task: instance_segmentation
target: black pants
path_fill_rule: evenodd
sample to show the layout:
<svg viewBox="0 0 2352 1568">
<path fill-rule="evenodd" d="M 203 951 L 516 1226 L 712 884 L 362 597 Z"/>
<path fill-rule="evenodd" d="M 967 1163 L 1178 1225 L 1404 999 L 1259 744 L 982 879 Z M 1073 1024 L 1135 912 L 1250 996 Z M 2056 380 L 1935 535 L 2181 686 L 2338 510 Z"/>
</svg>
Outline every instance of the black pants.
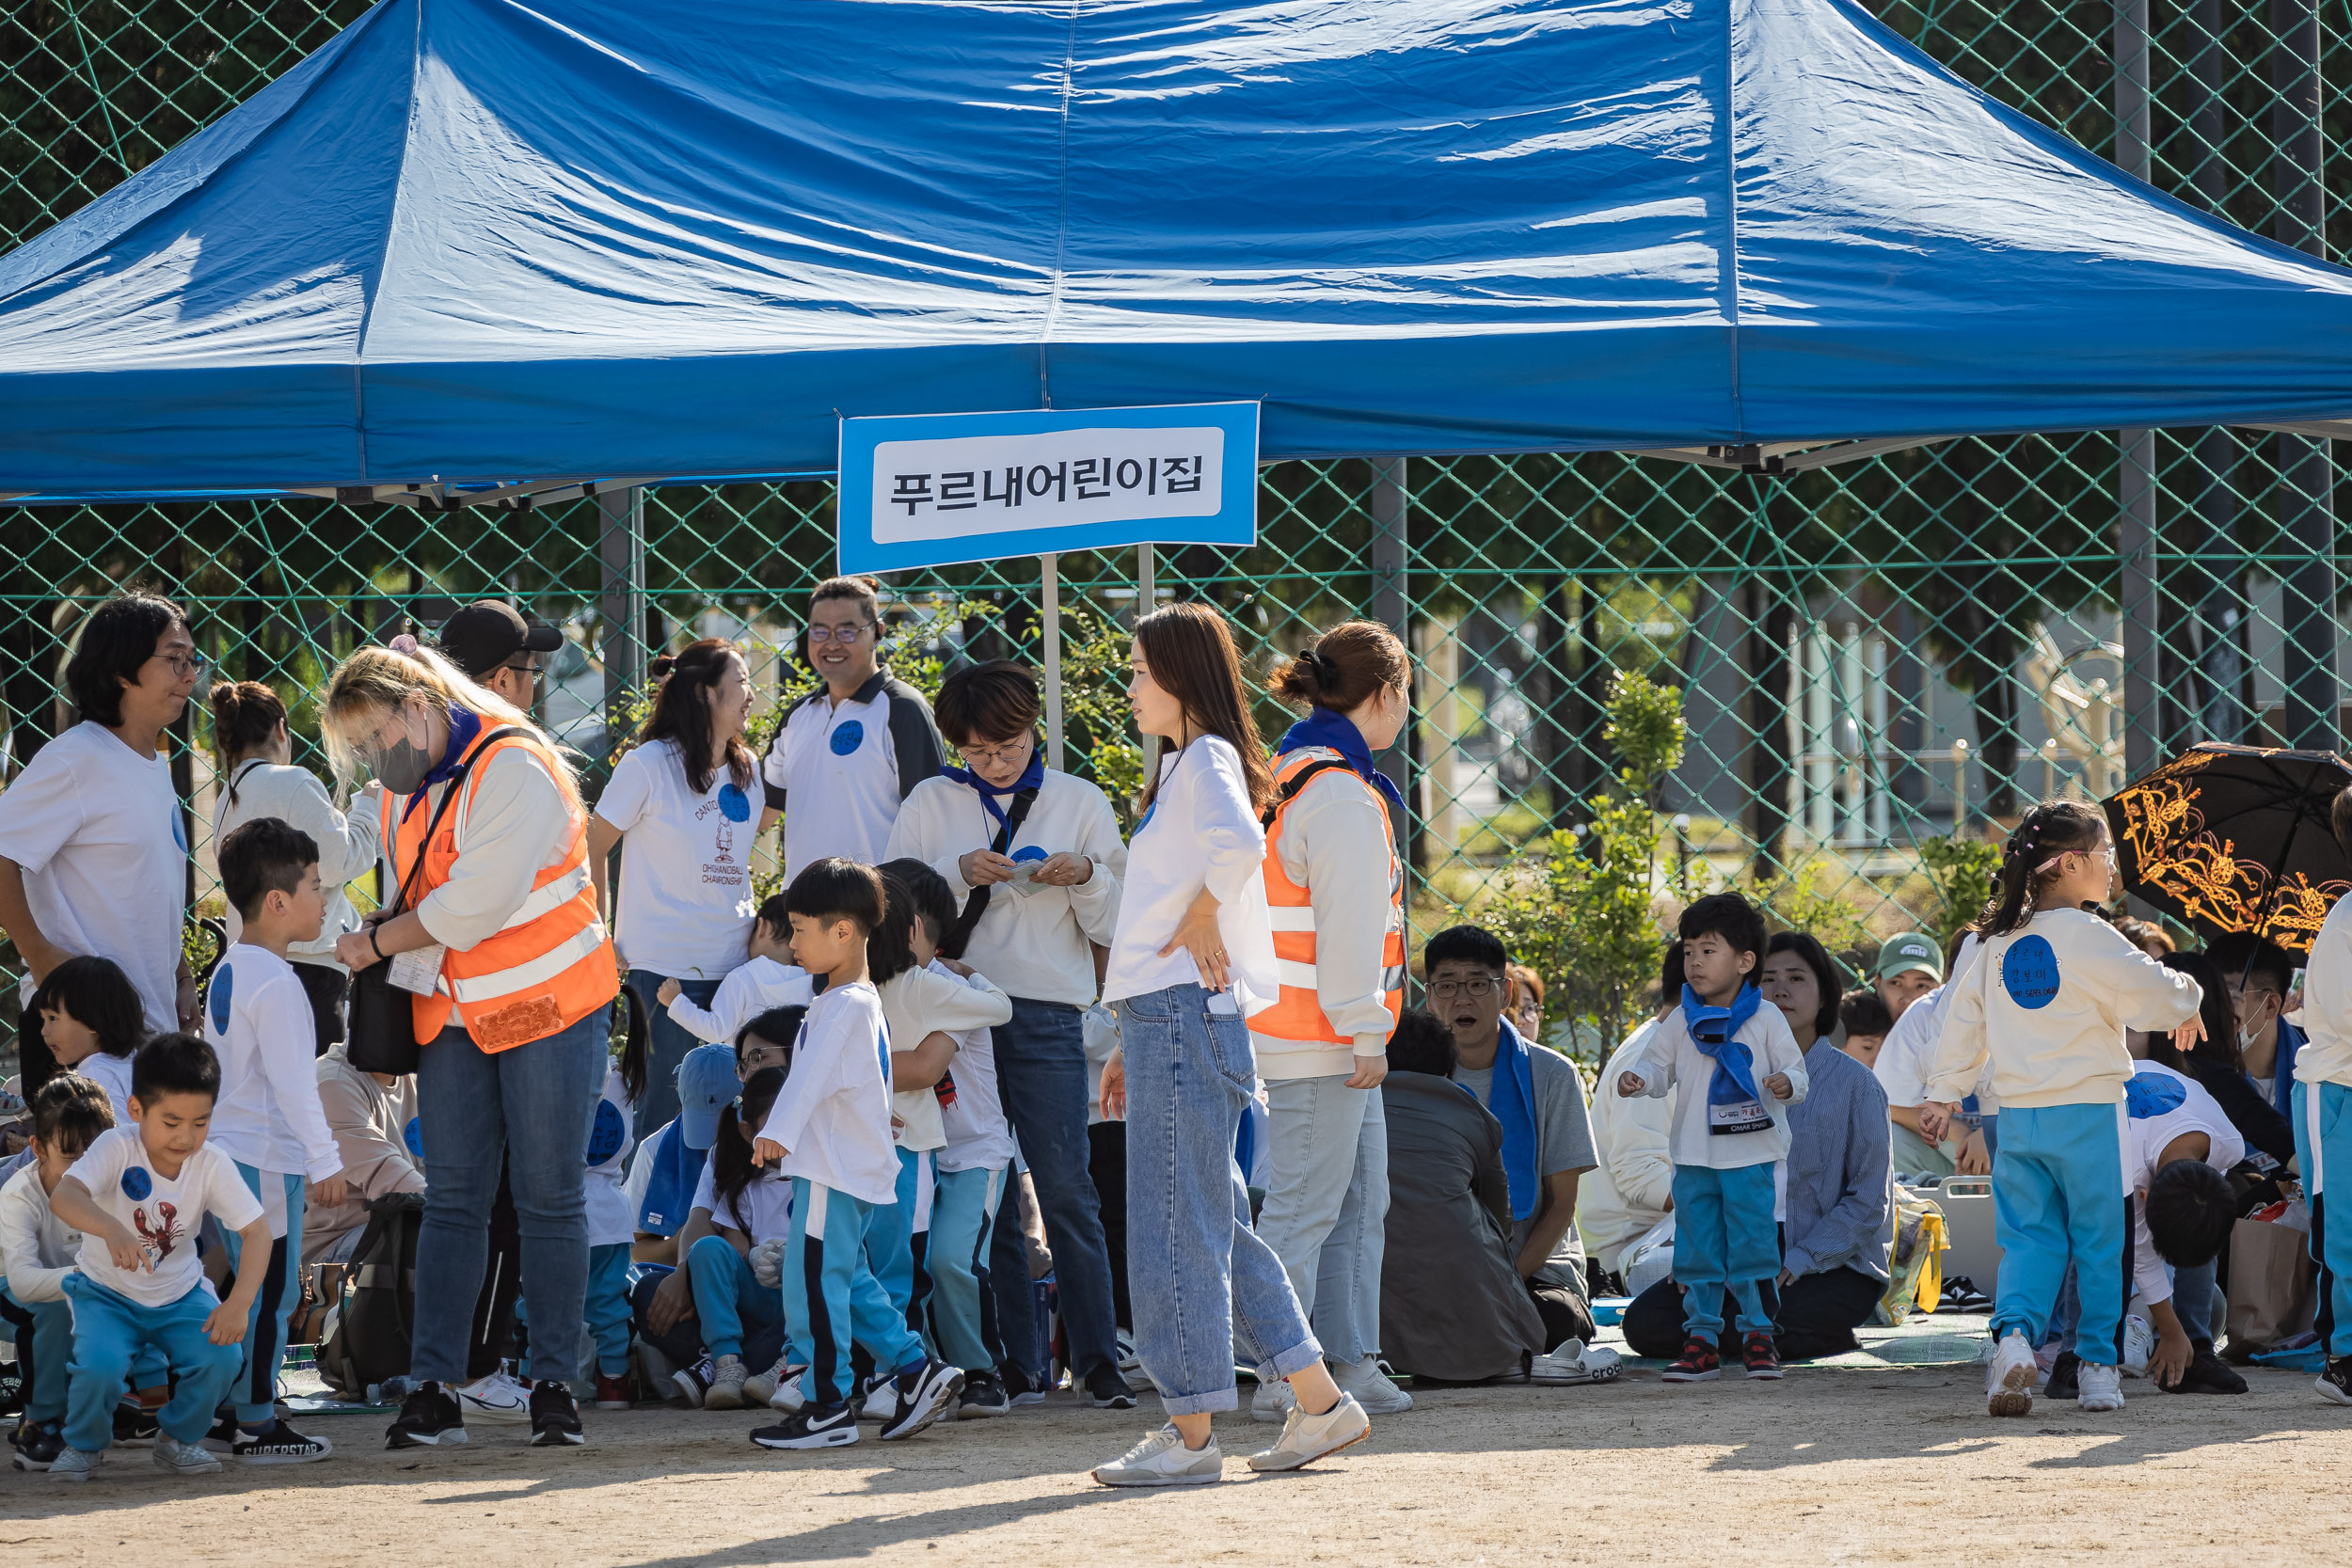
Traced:
<svg viewBox="0 0 2352 1568">
<path fill-rule="evenodd" d="M 21 1409 L 29 1410 L 36 1391 L 36 1327 L 33 1313 L 0 1295 L 0 1320 L 11 1325 L 14 1331 L 15 1356 L 20 1383 Z"/>
<path fill-rule="evenodd" d="M 1571 1338 L 1590 1344 L 1596 1329 L 1581 1273 L 1564 1280 L 1529 1279 L 1525 1283 L 1543 1324 L 1547 1354 Z"/>
<path fill-rule="evenodd" d="M 1132 1331 L 1133 1318 L 1129 1290 L 1127 1243 L 1126 1121 L 1110 1119 L 1089 1127 L 1089 1172 L 1099 1196 L 1102 1224 L 1111 1275 L 1116 1323 L 1122 1329 Z"/>
<path fill-rule="evenodd" d="M 291 966 L 310 1001 L 314 1018 L 316 1055 L 322 1055 L 346 1037 L 343 1005 L 350 980 L 346 972 L 323 965 L 295 961 Z"/>
<path fill-rule="evenodd" d="M 1783 1361 L 1810 1360 L 1856 1349 L 1853 1330 L 1867 1320 L 1887 1287 L 1872 1276 L 1843 1267 L 1801 1276 L 1783 1289 L 1767 1280 L 1761 1287 L 1764 1308 L 1775 1322 L 1775 1343 Z M 1670 1360 L 1679 1356 L 1685 1337 L 1682 1293 L 1670 1278 L 1651 1286 L 1628 1307 L 1622 1327 L 1629 1351 L 1644 1357 Z M 1719 1351 L 1727 1360 L 1740 1354 L 1740 1337 L 1736 1328 L 1738 1306 L 1727 1290 Z"/>
<path fill-rule="evenodd" d="M 468 1381 L 475 1381 L 496 1370 L 503 1360 L 517 1357 L 515 1305 L 519 1293 L 520 1244 L 518 1223 L 507 1173 L 502 1164 L 501 1180 L 488 1221 L 486 1267 L 469 1350 Z"/>
</svg>

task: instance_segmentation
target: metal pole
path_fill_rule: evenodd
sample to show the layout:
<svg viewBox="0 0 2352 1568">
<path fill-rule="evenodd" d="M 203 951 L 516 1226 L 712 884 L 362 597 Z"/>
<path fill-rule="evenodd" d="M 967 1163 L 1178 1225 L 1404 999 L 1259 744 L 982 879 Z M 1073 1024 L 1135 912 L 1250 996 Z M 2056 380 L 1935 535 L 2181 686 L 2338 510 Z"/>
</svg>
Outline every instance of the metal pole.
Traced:
<svg viewBox="0 0 2352 1568">
<path fill-rule="evenodd" d="M 2331 447 L 2326 440 L 2280 436 L 2281 520 L 2295 562 L 2283 573 L 2284 741 L 2290 747 L 2331 750 L 2337 747 L 2340 696 L 2335 672 L 2336 624 Z M 2320 33 L 2316 0 L 2271 0 L 2272 79 L 2275 93 L 2271 120 L 2277 239 L 2315 257 L 2326 259 L 2324 163 L 2321 114 Z"/>
<path fill-rule="evenodd" d="M 2159 584 L 2157 569 L 2155 441 L 2153 430 L 2135 429 L 2119 432 L 2119 547 L 2125 688 L 2127 769 L 2136 778 L 2154 765 L 2163 742 L 2160 720 L 2162 693 L 2159 640 Z M 2116 0 L 2113 30 L 2115 139 L 2114 162 L 2125 172 L 2146 182 L 2151 172 L 2148 0 Z"/>
<path fill-rule="evenodd" d="M 1373 574 L 1372 615 L 1398 634 L 1410 649 L 1407 552 L 1408 545 L 1408 458 L 1397 457 L 1375 465 L 1370 499 L 1373 531 L 1371 545 Z M 1375 766 L 1396 783 L 1400 793 L 1408 802 L 1414 798 L 1407 735 L 1414 721 L 1408 716 L 1406 731 L 1401 731 L 1397 740 L 1375 758 Z M 1410 843 L 1410 823 L 1400 818 L 1391 824 L 1397 844 Z M 1399 816 L 1391 806 L 1391 817 Z"/>
<path fill-rule="evenodd" d="M 601 649 L 605 681 L 605 719 L 609 733 L 616 716 L 641 686 L 645 663 L 645 558 L 642 488 L 632 487 L 596 496 L 600 517 L 599 559 L 601 571 L 600 614 L 607 627 Z"/>
<path fill-rule="evenodd" d="M 1040 557 L 1042 585 L 1044 688 L 1047 733 L 1046 767 L 1059 769 L 1063 763 L 1063 704 L 1061 657 L 1061 617 L 1057 553 L 1047 553 Z"/>
<path fill-rule="evenodd" d="M 1154 546 L 1149 543 L 1137 546 L 1137 595 L 1135 615 L 1136 620 L 1153 612 L 1156 607 L 1155 555 Z"/>
</svg>

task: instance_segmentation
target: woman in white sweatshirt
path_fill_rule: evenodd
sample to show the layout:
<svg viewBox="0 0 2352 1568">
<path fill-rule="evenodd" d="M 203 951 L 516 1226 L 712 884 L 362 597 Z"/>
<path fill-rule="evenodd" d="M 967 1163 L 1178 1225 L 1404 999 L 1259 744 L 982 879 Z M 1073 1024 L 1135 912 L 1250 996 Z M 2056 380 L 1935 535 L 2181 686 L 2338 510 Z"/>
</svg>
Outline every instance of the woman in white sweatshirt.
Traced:
<svg viewBox="0 0 2352 1568">
<path fill-rule="evenodd" d="M 1222 1478 L 1211 1415 L 1238 1406 L 1232 1362 L 1237 1346 L 1253 1351 L 1261 1382 L 1289 1379 L 1294 1399 L 1278 1443 L 1249 1460 L 1255 1470 L 1291 1470 L 1362 1439 L 1370 1430 L 1362 1406 L 1335 1385 L 1278 1256 L 1253 1230 L 1232 1148 L 1256 1077 L 1247 1018 L 1275 1004 L 1280 986 L 1261 869 L 1265 847 L 1259 816 L 1275 792 L 1231 636 L 1220 613 L 1204 604 L 1181 603 L 1144 618 L 1136 626 L 1129 693 L 1139 731 L 1162 739 L 1135 837 L 1103 994 L 1119 1011 L 1122 1044 L 1103 1070 L 1104 1114 L 1127 1116 L 1129 1263 L 1137 1352 L 1171 1421 L 1093 1476 L 1106 1486 L 1206 1485 Z"/>
<path fill-rule="evenodd" d="M 261 817 L 278 817 L 310 835 L 320 850 L 319 879 L 327 898 L 326 917 L 318 939 L 290 945 L 287 956 L 314 1010 L 318 1054 L 344 1038 L 343 1005 L 349 972 L 333 955 L 337 939 L 360 926 L 345 889 L 347 883 L 372 868 L 378 853 L 381 786 L 373 782 L 353 800 L 350 813 L 339 811 L 326 786 L 311 771 L 293 764 L 286 706 L 273 688 L 254 682 L 215 684 L 209 701 L 221 786 L 215 809 L 212 842 L 216 847 L 232 829 Z M 228 912 L 230 943 L 239 942 L 241 922 L 233 907 Z"/>
</svg>

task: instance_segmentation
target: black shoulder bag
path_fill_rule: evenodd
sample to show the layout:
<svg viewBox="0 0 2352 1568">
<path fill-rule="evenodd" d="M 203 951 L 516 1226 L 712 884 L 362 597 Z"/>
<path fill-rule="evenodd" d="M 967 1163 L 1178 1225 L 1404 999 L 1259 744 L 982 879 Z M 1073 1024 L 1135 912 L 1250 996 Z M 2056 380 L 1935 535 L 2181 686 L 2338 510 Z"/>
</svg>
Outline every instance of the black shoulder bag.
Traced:
<svg viewBox="0 0 2352 1568">
<path fill-rule="evenodd" d="M 346 1058 L 358 1070 L 395 1075 L 416 1072 L 421 1049 L 415 1037 L 412 995 L 389 982 L 390 959 L 384 959 L 352 974 L 348 1013 Z M 457 768 L 432 815 L 413 863 L 384 919 L 389 920 L 407 910 L 409 895 L 422 863 L 424 851 L 461 790 L 474 759 L 469 757 Z M 492 731 L 483 743 L 523 732 L 511 725 Z"/>
<path fill-rule="evenodd" d="M 992 891 L 990 885 L 973 889 L 956 922 L 941 942 L 939 951 L 950 959 L 961 959 L 969 938 L 987 908 Z M 1018 792 L 1012 807 L 990 847 L 995 853 L 1006 854 L 1034 802 L 1038 792 L 1034 788 Z"/>
</svg>

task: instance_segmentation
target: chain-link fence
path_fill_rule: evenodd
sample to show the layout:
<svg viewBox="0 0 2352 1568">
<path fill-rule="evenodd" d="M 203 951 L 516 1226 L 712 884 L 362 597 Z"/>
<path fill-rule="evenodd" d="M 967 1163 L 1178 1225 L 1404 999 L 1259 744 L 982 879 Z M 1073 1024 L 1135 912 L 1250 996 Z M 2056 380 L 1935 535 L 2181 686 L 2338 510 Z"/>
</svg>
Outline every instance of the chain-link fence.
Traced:
<svg viewBox="0 0 2352 1568">
<path fill-rule="evenodd" d="M 1421 672 L 1409 752 L 1416 928 L 1477 906 L 1585 816 L 1615 766 L 1605 722 L 1611 673 L 1633 669 L 1684 689 L 1689 749 L 1657 798 L 1675 863 L 1705 879 L 1758 879 L 1787 917 L 1854 948 L 1915 923 L 1947 924 L 1952 887 L 1931 847 L 2063 789 L 2096 794 L 2192 738 L 2335 745 L 2339 729 L 2333 458 L 2327 445 L 2289 436 L 2193 429 L 1958 441 L 1790 477 L 1609 455 L 1271 464 L 1263 471 L 1260 545 L 1247 551 L 1174 547 L 1151 563 L 1152 593 L 1220 602 L 1263 657 L 1350 612 L 1407 626 Z M 0 691 L 13 768 L 63 722 L 55 676 L 83 612 L 119 581 L 149 580 L 187 604 L 221 674 L 273 682 L 294 704 L 300 760 L 319 763 L 308 694 L 350 648 L 485 594 L 511 595 L 571 634 L 550 672 L 546 718 L 593 758 L 650 647 L 714 631 L 751 640 L 768 689 L 802 684 L 795 619 L 834 557 L 832 486 L 799 483 L 665 489 L 537 508 L 434 513 L 285 501 L 8 511 L 0 582 Z M 2341 0 L 1913 1 L 1878 7 L 1883 20 L 1966 78 L 2191 203 L 2315 253 L 2352 184 L 2323 154 L 2341 140 L 2352 71 L 2352 5 Z M 90 200 L 288 68 L 364 9 L 358 0 L 24 0 L 0 15 L 0 246 L 21 241 Z M 1036 650 L 1039 563 L 1012 560 L 893 581 L 903 632 L 946 653 Z M 1126 553 L 1062 558 L 1062 598 L 1115 627 L 1137 604 L 1139 559 Z M 201 850 L 212 786 L 200 715 L 178 757 Z"/>
</svg>

